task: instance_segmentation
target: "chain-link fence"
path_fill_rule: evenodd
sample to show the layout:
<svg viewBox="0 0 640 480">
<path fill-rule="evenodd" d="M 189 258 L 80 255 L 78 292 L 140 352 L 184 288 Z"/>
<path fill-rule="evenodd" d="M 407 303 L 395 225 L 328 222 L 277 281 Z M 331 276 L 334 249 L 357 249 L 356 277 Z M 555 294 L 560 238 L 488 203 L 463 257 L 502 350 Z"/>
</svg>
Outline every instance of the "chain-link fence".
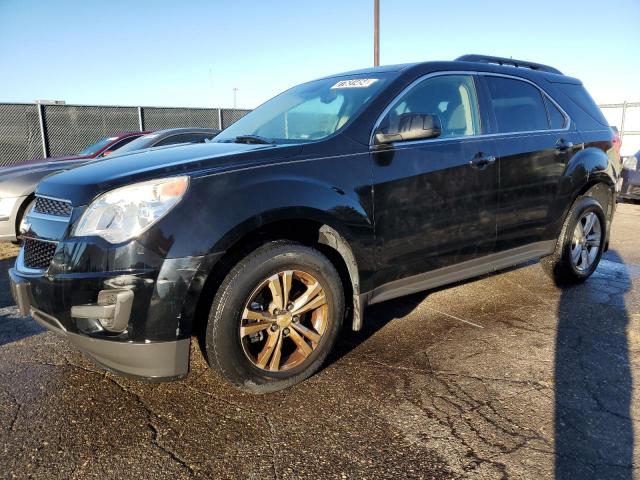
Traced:
<svg viewBox="0 0 640 480">
<path fill-rule="evenodd" d="M 41 130 L 37 108 L 35 104 L 0 104 L 0 166 L 9 166 L 26 160 L 43 158 L 43 148 Z"/>
<path fill-rule="evenodd" d="M 618 104 L 607 104 L 599 105 L 611 125 L 618 128 L 622 143 L 621 152 L 622 156 L 633 155 L 640 150 L 640 102 L 625 102 Z"/>
<path fill-rule="evenodd" d="M 82 149 L 103 137 L 116 133 L 127 131 L 138 131 L 185 127 L 226 128 L 251 110 L 240 109 L 106 106 L 52 105 L 0 103 L 0 167 L 16 165 L 29 160 L 77 154 Z"/>
</svg>

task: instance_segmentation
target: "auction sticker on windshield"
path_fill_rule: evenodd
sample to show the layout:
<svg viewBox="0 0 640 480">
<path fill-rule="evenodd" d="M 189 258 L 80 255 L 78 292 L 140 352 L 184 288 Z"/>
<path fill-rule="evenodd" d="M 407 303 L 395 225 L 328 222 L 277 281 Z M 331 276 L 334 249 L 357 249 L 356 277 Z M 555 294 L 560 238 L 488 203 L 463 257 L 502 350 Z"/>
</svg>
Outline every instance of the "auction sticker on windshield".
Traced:
<svg viewBox="0 0 640 480">
<path fill-rule="evenodd" d="M 338 82 L 331 87 L 331 89 L 352 88 L 366 88 L 370 86 L 379 79 L 359 79 L 343 80 Z"/>
</svg>

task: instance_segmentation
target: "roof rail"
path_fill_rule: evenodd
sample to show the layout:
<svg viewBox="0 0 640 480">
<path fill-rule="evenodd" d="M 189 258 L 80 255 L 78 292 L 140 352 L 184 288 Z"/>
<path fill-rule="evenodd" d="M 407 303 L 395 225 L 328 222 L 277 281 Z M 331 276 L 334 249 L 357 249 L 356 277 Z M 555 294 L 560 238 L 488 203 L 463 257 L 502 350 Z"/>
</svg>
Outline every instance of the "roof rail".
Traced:
<svg viewBox="0 0 640 480">
<path fill-rule="evenodd" d="M 526 61 L 509 58 L 491 56 L 472 54 L 468 54 L 457 58 L 456 61 L 461 61 L 492 64 L 505 65 L 528 68 L 533 70 L 563 75 L 560 71 L 550 66 L 542 64 Z"/>
</svg>

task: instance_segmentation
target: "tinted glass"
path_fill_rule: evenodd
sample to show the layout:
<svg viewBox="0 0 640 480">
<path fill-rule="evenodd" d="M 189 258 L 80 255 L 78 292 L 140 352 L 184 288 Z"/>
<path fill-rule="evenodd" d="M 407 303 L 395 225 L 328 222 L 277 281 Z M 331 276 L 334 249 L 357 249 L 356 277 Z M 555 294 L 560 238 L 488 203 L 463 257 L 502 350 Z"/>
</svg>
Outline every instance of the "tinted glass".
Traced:
<svg viewBox="0 0 640 480">
<path fill-rule="evenodd" d="M 110 155 L 115 154 L 118 149 L 128 144 L 138 137 L 134 136 L 130 136 L 119 141 L 109 147 L 108 149 L 101 153 L 101 157 Z"/>
<path fill-rule="evenodd" d="M 544 99 L 546 104 L 549 115 L 549 120 L 551 125 L 551 129 L 560 129 L 564 128 L 566 120 L 564 116 L 554 103 L 545 97 Z"/>
<path fill-rule="evenodd" d="M 205 138 L 210 138 L 214 136 L 212 134 L 198 133 L 186 133 L 170 136 L 155 144 L 152 146 L 162 146 L 178 144 L 183 143 L 200 143 L 204 142 Z"/>
<path fill-rule="evenodd" d="M 549 125 L 543 99 L 539 89 L 528 83 L 521 81 L 507 78 L 487 76 L 486 80 L 491 96 L 491 101 L 497 121 L 498 132 L 502 133 L 544 130 L 548 129 Z"/>
<path fill-rule="evenodd" d="M 117 153 L 118 155 L 131 152 L 142 149 L 148 148 L 154 144 L 160 134 L 152 133 L 138 137 L 126 145 L 118 149 Z M 116 154 L 116 152 L 113 153 Z"/>
<path fill-rule="evenodd" d="M 562 91 L 564 93 L 569 96 L 571 100 L 587 113 L 595 120 L 601 124 L 608 126 L 608 122 L 595 102 L 583 86 L 578 84 L 556 84 Z"/>
<path fill-rule="evenodd" d="M 99 151 L 111 142 L 117 139 L 117 137 L 105 137 L 90 145 L 84 148 L 79 154 L 82 155 L 92 155 Z"/>
<path fill-rule="evenodd" d="M 441 137 L 454 137 L 474 135 L 481 133 L 481 129 L 477 98 L 473 77 L 466 75 L 444 75 L 426 79 L 414 87 L 396 102 L 380 125 L 383 130 L 392 130 L 400 115 L 406 113 L 417 113 L 434 115 L 439 118 L 441 126 Z"/>
<path fill-rule="evenodd" d="M 233 142 L 239 135 L 256 135 L 267 138 L 274 143 L 301 143 L 323 139 L 338 131 L 360 112 L 365 105 L 373 99 L 390 77 L 390 73 L 375 73 L 327 78 L 299 85 L 273 98 L 243 117 L 218 135 L 213 142 Z"/>
</svg>

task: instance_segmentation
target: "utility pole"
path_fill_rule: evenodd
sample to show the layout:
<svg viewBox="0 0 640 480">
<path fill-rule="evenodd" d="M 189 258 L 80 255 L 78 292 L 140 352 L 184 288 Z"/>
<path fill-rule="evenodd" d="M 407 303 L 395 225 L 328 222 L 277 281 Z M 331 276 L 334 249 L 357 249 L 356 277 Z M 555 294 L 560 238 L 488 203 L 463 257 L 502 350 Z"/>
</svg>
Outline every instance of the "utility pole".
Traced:
<svg viewBox="0 0 640 480">
<path fill-rule="evenodd" d="M 380 52 L 379 43 L 379 0 L 374 0 L 374 66 L 379 66 L 380 62 L 379 61 Z"/>
<path fill-rule="evenodd" d="M 233 108 L 236 109 L 237 105 L 237 93 L 238 89 L 239 88 L 235 87 L 233 89 Z"/>
</svg>

